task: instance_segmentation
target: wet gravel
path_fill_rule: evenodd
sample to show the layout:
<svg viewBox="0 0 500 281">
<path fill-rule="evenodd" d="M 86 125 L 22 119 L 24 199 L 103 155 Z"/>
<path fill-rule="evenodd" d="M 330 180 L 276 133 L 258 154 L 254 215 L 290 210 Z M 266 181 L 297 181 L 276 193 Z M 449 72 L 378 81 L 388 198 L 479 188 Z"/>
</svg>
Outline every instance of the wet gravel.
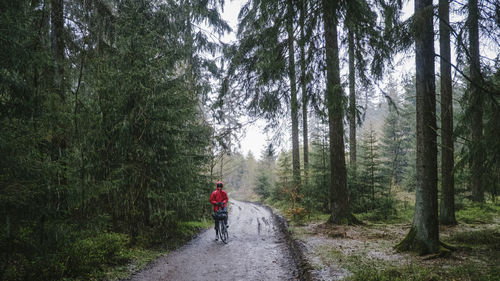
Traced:
<svg viewBox="0 0 500 281">
<path fill-rule="evenodd" d="M 130 280 L 257 280 L 299 280 L 297 267 L 291 251 L 288 246 L 288 241 L 282 226 L 269 209 L 252 203 L 231 200 L 229 212 L 229 239 L 228 244 L 224 244 L 220 241 L 215 242 L 215 232 L 213 228 L 203 232 L 196 238 L 177 250 L 157 260 L 146 269 L 134 275 Z"/>
</svg>

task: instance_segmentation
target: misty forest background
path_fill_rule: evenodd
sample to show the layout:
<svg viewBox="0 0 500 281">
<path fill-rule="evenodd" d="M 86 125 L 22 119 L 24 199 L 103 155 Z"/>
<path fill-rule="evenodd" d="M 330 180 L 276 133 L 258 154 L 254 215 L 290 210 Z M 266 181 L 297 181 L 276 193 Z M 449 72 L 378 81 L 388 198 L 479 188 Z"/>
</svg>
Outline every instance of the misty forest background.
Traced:
<svg viewBox="0 0 500 281">
<path fill-rule="evenodd" d="M 498 225 L 500 172 L 500 5 L 495 0 L 446 1 L 415 1 L 415 14 L 403 17 L 404 1 L 362 0 L 351 1 L 287 0 L 249 0 L 240 9 L 236 43 L 222 43 L 219 38 L 232 30 L 221 17 L 224 0 L 149 0 L 21 0 L 0 2 L 0 280 L 23 280 L 111 279 L 110 269 L 152 258 L 160 251 L 172 249 L 211 223 L 209 197 L 216 180 L 223 180 L 232 197 L 264 202 L 278 209 L 293 223 L 307 223 L 312 217 L 323 214 L 331 224 L 355 224 L 365 222 L 413 224 L 408 236 L 397 247 L 423 254 L 441 252 L 438 226 L 474 222 Z M 242 154 L 237 142 L 247 123 L 264 118 L 270 138 L 261 155 Z M 499 242 L 498 228 L 489 239 Z"/>
</svg>

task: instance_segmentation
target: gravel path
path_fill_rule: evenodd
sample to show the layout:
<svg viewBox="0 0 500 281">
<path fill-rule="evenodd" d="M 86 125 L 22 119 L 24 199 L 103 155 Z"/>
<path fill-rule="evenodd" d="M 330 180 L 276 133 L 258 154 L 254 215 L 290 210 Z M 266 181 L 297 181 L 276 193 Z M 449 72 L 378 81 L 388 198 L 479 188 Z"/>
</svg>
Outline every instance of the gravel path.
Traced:
<svg viewBox="0 0 500 281">
<path fill-rule="evenodd" d="M 215 232 L 212 228 L 201 233 L 198 237 L 179 249 L 157 260 L 145 270 L 134 275 L 131 280 L 249 280 L 297 280 L 297 269 L 289 251 L 283 234 L 276 223 L 272 214 L 267 208 L 255 204 L 233 200 L 230 200 L 229 217 L 229 240 L 227 245 L 215 240 Z"/>
</svg>

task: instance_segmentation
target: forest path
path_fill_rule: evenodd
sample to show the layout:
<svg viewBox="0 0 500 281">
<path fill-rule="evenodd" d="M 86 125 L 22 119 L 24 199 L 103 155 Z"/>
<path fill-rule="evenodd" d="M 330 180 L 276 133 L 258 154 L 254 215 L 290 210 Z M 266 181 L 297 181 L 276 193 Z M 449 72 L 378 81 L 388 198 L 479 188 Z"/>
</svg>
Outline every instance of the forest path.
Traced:
<svg viewBox="0 0 500 281">
<path fill-rule="evenodd" d="M 197 237 L 181 248 L 160 258 L 145 270 L 134 275 L 130 280 L 249 280 L 297 280 L 297 269 L 289 251 L 285 239 L 270 210 L 266 208 L 256 204 L 234 200 L 230 200 L 229 215 L 229 236 L 228 243 L 224 245 L 221 241 L 215 242 L 215 232 L 213 228 L 204 231 Z"/>
</svg>

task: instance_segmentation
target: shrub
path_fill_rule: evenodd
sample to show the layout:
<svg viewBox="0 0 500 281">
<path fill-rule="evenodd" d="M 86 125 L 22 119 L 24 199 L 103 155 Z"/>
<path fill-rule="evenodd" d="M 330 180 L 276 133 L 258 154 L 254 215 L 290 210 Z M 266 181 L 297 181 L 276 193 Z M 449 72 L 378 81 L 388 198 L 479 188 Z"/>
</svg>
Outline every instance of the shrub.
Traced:
<svg viewBox="0 0 500 281">
<path fill-rule="evenodd" d="M 70 251 L 70 265 L 69 269 L 72 276 L 76 276 L 92 274 L 100 270 L 102 265 L 115 265 L 124 263 L 129 259 L 125 250 L 130 238 L 124 234 L 109 232 L 111 233 L 103 233 L 93 237 L 81 239 L 76 241 Z"/>
<path fill-rule="evenodd" d="M 294 222 L 302 222 L 305 218 L 308 213 L 305 209 L 301 207 L 295 206 L 296 207 L 292 207 L 286 210 L 286 213 L 288 217 L 291 217 Z"/>
<path fill-rule="evenodd" d="M 389 196 L 385 197 L 377 198 L 377 201 L 373 203 L 374 209 L 367 211 L 363 213 L 359 213 L 359 219 L 363 220 L 374 221 L 391 221 L 397 218 L 396 202 L 394 198 Z"/>
</svg>

